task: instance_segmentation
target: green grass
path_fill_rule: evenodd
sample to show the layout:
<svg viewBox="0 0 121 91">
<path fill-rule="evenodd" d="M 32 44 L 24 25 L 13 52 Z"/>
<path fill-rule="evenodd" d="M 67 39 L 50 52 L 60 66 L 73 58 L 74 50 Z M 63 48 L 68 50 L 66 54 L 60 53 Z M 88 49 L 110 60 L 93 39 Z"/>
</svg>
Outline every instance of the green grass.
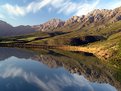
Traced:
<svg viewBox="0 0 121 91">
<path fill-rule="evenodd" d="M 77 37 L 78 38 L 82 38 L 89 35 L 94 36 L 102 36 L 106 38 L 107 39 L 103 40 L 93 43 L 90 43 L 84 46 L 95 47 L 101 47 L 105 49 L 108 49 L 113 52 L 116 53 L 118 49 L 119 44 L 121 39 L 120 34 L 121 36 L 121 28 L 120 24 L 121 26 L 121 21 L 119 21 L 114 23 L 108 24 L 110 23 L 105 24 L 105 26 L 98 29 L 99 25 L 98 27 L 92 25 L 84 27 L 85 28 L 80 29 L 80 24 L 78 23 L 70 25 L 55 29 L 57 31 L 61 31 L 66 32 L 66 34 L 51 36 L 50 35 L 50 34 L 43 32 L 39 32 L 26 35 L 17 36 L 11 37 L 1 38 L 0 41 L 2 43 L 12 43 L 22 41 L 29 44 L 40 44 L 44 45 L 42 44 L 51 45 L 71 45 L 71 41 L 72 39 Z M 41 39 L 36 39 L 39 38 Z M 115 54 L 118 55 L 120 54 Z M 101 24 L 100 26 L 102 26 Z"/>
<path fill-rule="evenodd" d="M 92 26 L 87 26 L 81 29 L 80 30 L 80 25 L 79 23 L 70 25 L 55 29 L 55 31 L 59 31 L 68 32 L 68 33 L 60 35 L 51 36 L 47 33 L 39 32 L 26 35 L 17 36 L 11 37 L 9 37 L 2 39 L 2 42 L 6 41 L 15 42 L 22 40 L 24 41 L 28 41 L 29 44 L 33 44 L 37 43 L 40 44 L 55 45 L 71 45 L 71 40 L 76 37 L 80 37 L 79 38 L 89 35 L 96 36 L 94 35 L 103 36 L 106 38 L 107 38 L 113 34 L 117 33 L 117 32 L 121 31 L 121 21 L 116 22 L 111 24 L 106 24 L 105 27 L 103 27 L 99 29 L 96 28 L 98 27 Z M 37 38 L 44 38 L 39 40 L 33 40 Z M 112 38 L 108 39 L 111 40 L 111 39 Z M 100 26 L 102 26 L 101 24 Z"/>
<path fill-rule="evenodd" d="M 33 40 L 37 38 L 44 38 L 49 37 L 51 36 L 47 33 L 41 32 L 35 32 L 37 33 L 33 33 L 24 35 L 9 37 L 4 37 L 0 38 L 0 43 L 3 43 L 10 42 L 8 43 L 13 42 L 11 43 L 22 41 L 28 41 L 28 42 Z"/>
<path fill-rule="evenodd" d="M 0 38 L 0 43 L 12 43 L 20 41 L 27 41 L 27 43 L 32 44 L 38 44 L 55 45 L 71 45 L 71 39 L 77 37 L 82 38 L 80 37 L 84 37 L 88 35 L 97 36 L 102 36 L 106 38 L 107 39 L 99 41 L 85 45 L 82 46 L 93 47 L 99 48 L 100 47 L 106 50 L 108 49 L 109 50 L 113 53 L 113 55 L 107 62 L 101 61 L 104 67 L 100 67 L 100 65 L 92 64 L 96 62 L 100 59 L 90 56 L 84 56 L 84 55 L 80 53 L 76 53 L 64 51 L 58 50 L 50 50 L 53 51 L 54 51 L 56 55 L 58 54 L 66 56 L 64 57 L 59 57 L 55 56 L 55 60 L 56 58 L 59 62 L 60 58 L 66 64 L 71 66 L 72 67 L 73 67 L 73 63 L 79 64 L 81 65 L 84 61 L 87 67 L 93 66 L 95 69 L 93 70 L 98 70 L 100 73 L 101 68 L 105 68 L 105 66 L 109 66 L 110 69 L 107 70 L 113 70 L 113 73 L 112 73 L 116 80 L 120 81 L 121 83 L 121 21 L 118 22 L 110 24 L 106 24 L 105 27 L 103 27 L 99 29 L 96 28 L 98 27 L 91 26 L 82 28 L 84 29 L 80 29 L 80 24 L 74 24 L 67 26 L 61 27 L 63 28 L 58 28 L 55 30 L 60 31 L 66 32 L 66 34 L 51 36 L 47 33 L 39 32 L 26 35 L 17 36 L 11 37 Z M 38 49 L 36 51 L 39 53 L 47 54 L 49 52 L 48 50 L 44 50 L 40 52 L 39 52 Z M 38 38 L 44 38 L 39 40 L 34 40 Z M 109 73 L 105 70 L 105 74 L 107 74 Z M 50 53 L 49 55 L 51 55 Z M 76 63 L 75 61 L 76 59 Z M 35 49 L 34 50 L 35 52 Z"/>
<path fill-rule="evenodd" d="M 107 38 L 113 34 L 114 34 L 121 31 L 121 27 L 120 24 L 121 26 L 121 21 L 111 24 L 108 24 L 104 27 L 106 28 L 102 28 L 98 30 L 96 29 L 98 28 L 92 27 L 86 27 L 80 30 L 79 28 L 76 29 L 69 33 L 65 34 L 52 37 L 43 39 L 41 40 L 33 41 L 29 43 L 33 43 L 46 44 L 55 45 L 72 45 L 70 43 L 72 38 L 79 37 L 80 37 L 80 38 L 84 36 L 90 35 L 94 36 L 92 35 L 96 36 L 94 35 L 103 36 L 106 38 Z"/>
</svg>

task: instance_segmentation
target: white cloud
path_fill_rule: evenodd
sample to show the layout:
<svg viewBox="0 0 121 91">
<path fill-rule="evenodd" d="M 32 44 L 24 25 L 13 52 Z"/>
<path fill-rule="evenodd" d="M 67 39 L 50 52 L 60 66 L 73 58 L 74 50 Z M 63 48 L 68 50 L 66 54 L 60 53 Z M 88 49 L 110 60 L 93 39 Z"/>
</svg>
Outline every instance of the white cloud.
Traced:
<svg viewBox="0 0 121 91">
<path fill-rule="evenodd" d="M 49 6 L 49 8 L 56 9 L 58 13 L 63 13 L 67 15 L 69 14 L 80 15 L 86 14 L 94 9 L 95 9 L 98 4 L 100 0 L 95 0 L 97 1 L 93 2 L 93 4 L 86 3 L 86 0 L 85 3 L 81 3 L 73 2 L 70 0 L 65 0 L 67 1 L 63 0 L 40 0 L 38 1 L 34 1 L 30 3 L 26 6 L 21 6 L 8 4 L 8 3 L 4 5 L 2 5 L 2 8 L 8 12 L 9 12 L 9 14 L 17 16 L 24 16 L 29 13 L 31 12 L 35 13 L 39 11 L 41 11 L 41 9 L 47 6 Z"/>
<path fill-rule="evenodd" d="M 57 11 L 56 13 L 60 13 L 58 14 L 62 13 L 66 15 L 72 14 L 70 15 L 76 15 L 81 16 L 79 15 L 84 15 L 92 11 L 96 8 L 98 8 L 98 6 L 101 0 L 96 0 L 90 3 L 86 0 L 83 1 L 86 1 L 82 3 L 81 1 L 79 2 L 75 2 L 71 0 L 36 0 L 32 2 L 31 2 L 27 5 L 24 6 L 12 5 L 8 3 L 0 6 L 0 8 L 4 9 L 2 10 L 7 12 L 11 15 L 16 16 L 24 16 L 29 13 L 35 13 L 41 11 L 43 7 L 44 8 L 47 7 L 48 9 L 47 13 L 48 12 L 51 12 L 53 9 Z M 111 9 L 113 9 L 120 6 L 121 5 L 121 1 L 120 0 L 116 0 L 118 1 L 113 4 L 112 3 L 108 5 L 110 6 L 106 6 L 106 8 Z M 0 17 L 3 18 L 1 15 Z M 27 0 L 23 0 L 25 1 Z"/>
<path fill-rule="evenodd" d="M 105 91 L 116 91 L 116 89 L 110 85 L 108 84 L 104 84 L 92 83 L 87 80 L 82 76 L 80 76 L 77 74 L 69 74 L 71 75 L 67 74 L 63 73 L 64 74 L 59 74 L 53 71 L 51 72 L 50 68 L 47 67 L 43 69 L 43 67 L 42 69 L 48 72 L 49 71 L 50 71 L 49 75 L 46 75 L 46 77 L 42 76 L 43 77 L 40 77 L 36 75 L 37 73 L 32 71 L 24 70 L 24 68 L 21 68 L 21 67 L 17 65 L 18 63 L 19 64 L 18 62 L 22 61 L 22 62 L 26 60 L 22 59 L 18 59 L 14 57 L 12 57 L 10 58 L 5 60 L 1 62 L 0 66 L 0 70 L 1 68 L 3 69 L 1 70 L 0 71 L 0 79 L 2 79 L 7 80 L 5 79 L 9 78 L 9 81 L 14 79 L 15 78 L 20 78 L 29 83 L 30 84 L 31 84 L 38 87 L 44 91 L 61 91 L 64 89 L 62 88 L 69 87 L 75 87 L 80 89 L 84 87 L 85 87 L 90 91 L 94 91 L 96 90 L 96 85 L 106 87 L 102 89 Z M 17 84 L 19 85 L 19 81 Z M 95 84 L 95 87 L 94 85 L 93 85 L 91 84 Z M 27 63 L 28 65 L 30 64 L 28 63 Z M 14 58 L 14 62 L 13 60 Z M 16 65 L 16 61 L 17 63 Z M 44 66 L 40 66 L 42 67 Z M 32 63 L 32 60 L 31 61 Z M 40 71 L 41 73 L 41 70 Z"/>
<path fill-rule="evenodd" d="M 111 4 L 109 7 L 109 8 L 114 9 L 121 6 L 121 0 L 116 0 L 118 1 L 119 1 L 119 2 Z"/>
<path fill-rule="evenodd" d="M 5 16 L 2 14 L 0 14 L 0 19 L 5 19 Z"/>
<path fill-rule="evenodd" d="M 63 0 L 60 0 L 58 3 L 58 0 L 53 0 L 51 3 L 51 4 L 54 8 L 58 9 L 58 13 L 63 13 L 67 15 L 70 14 L 76 15 L 81 16 L 79 15 L 84 15 L 95 9 L 98 4 L 99 4 L 100 0 L 94 0 L 96 1 L 90 4 L 86 1 L 88 0 L 85 0 L 85 3 L 78 2 L 80 3 L 73 2 L 70 0 L 65 0 L 67 1 Z"/>
<path fill-rule="evenodd" d="M 44 7 L 50 3 L 51 3 L 51 0 L 41 0 L 43 1 L 40 0 L 40 2 L 34 2 L 30 3 L 26 8 L 25 6 L 25 10 L 28 12 L 34 12 L 34 13 L 40 10 Z"/>
<path fill-rule="evenodd" d="M 2 5 L 2 7 L 5 11 L 9 12 L 9 14 L 16 16 L 24 16 L 29 13 L 31 12 L 36 13 L 37 11 L 41 11 L 40 10 L 51 2 L 51 0 L 40 0 L 39 2 L 35 1 L 34 1 L 30 3 L 26 6 L 21 6 L 8 4 L 8 3 L 4 5 Z"/>
<path fill-rule="evenodd" d="M 62 12 L 68 15 L 69 14 L 74 12 L 78 10 L 77 9 L 79 5 L 75 3 L 69 2 L 67 2 L 63 4 L 63 7 L 61 7 L 58 13 L 61 13 Z"/>
<path fill-rule="evenodd" d="M 77 7 L 77 10 L 76 15 L 84 15 L 92 11 L 96 8 L 100 1 L 101 0 L 97 0 L 92 4 L 88 4 L 86 3 Z"/>
<path fill-rule="evenodd" d="M 17 16 L 21 15 L 19 16 L 24 16 L 25 15 L 25 11 L 23 7 L 16 6 L 18 5 L 13 6 L 9 4 L 6 4 L 2 6 L 9 14 L 12 14 Z"/>
<path fill-rule="evenodd" d="M 48 82 L 45 82 L 43 79 L 39 78 L 33 73 L 28 72 L 28 73 L 21 68 L 17 67 L 14 67 L 14 65 L 7 65 L 3 72 L 0 73 L 0 77 L 5 79 L 8 78 L 14 78 L 19 77 L 23 79 L 27 82 L 33 85 L 37 86 L 41 89 L 43 89 L 43 91 L 61 91 L 60 85 L 62 87 L 68 86 L 72 86 L 74 84 L 77 86 L 81 87 L 86 86 L 90 88 L 91 89 L 93 89 L 86 79 L 81 76 L 82 77 L 76 76 L 78 75 L 73 75 L 72 78 L 70 78 L 65 75 L 56 75 L 55 74 L 54 79 L 49 79 Z M 86 82 L 83 82 L 84 81 Z"/>
<path fill-rule="evenodd" d="M 78 89 L 80 89 L 84 87 L 85 87 L 90 91 L 94 91 L 97 89 L 91 85 L 93 84 L 91 83 L 82 76 L 80 76 L 76 74 L 74 74 L 70 76 L 63 74 L 61 75 L 53 74 L 53 78 L 51 78 L 48 74 L 48 79 L 47 83 L 46 80 L 42 79 L 45 77 L 41 78 L 40 78 L 33 73 L 29 72 L 27 72 L 21 68 L 17 67 L 14 67 L 14 65 L 10 65 L 9 67 L 9 64 L 1 74 L 0 72 L 0 78 L 5 78 L 3 79 L 10 78 L 17 78 L 19 77 L 23 79 L 30 84 L 31 84 L 38 87 L 44 91 L 62 91 L 64 87 L 78 87 Z M 103 86 L 108 88 L 104 88 L 104 91 L 108 90 L 112 91 L 116 91 L 116 89 L 110 85 L 108 84 L 101 84 L 95 83 L 98 85 Z"/>
</svg>

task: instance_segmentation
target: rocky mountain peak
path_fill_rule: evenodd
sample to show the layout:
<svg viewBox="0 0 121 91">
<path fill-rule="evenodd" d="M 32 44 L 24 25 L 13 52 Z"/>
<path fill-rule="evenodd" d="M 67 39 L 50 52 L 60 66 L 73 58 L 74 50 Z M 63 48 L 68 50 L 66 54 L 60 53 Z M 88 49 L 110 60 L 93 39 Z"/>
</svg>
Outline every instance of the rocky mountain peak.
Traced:
<svg viewBox="0 0 121 91">
<path fill-rule="evenodd" d="M 52 19 L 42 25 L 49 26 L 58 27 L 63 26 L 64 23 L 65 22 L 60 19 L 54 19 L 56 18 Z"/>
<path fill-rule="evenodd" d="M 66 26 L 78 23 L 79 24 L 80 22 L 80 28 L 82 28 L 86 26 L 91 26 L 91 25 L 95 26 L 99 25 L 101 27 L 105 27 L 105 24 L 108 23 L 113 23 L 118 21 L 121 20 L 121 7 L 119 7 L 113 10 L 103 9 L 95 9 L 95 10 L 91 12 L 86 15 L 78 16 L 73 16 L 67 20 L 65 22 L 59 19 L 54 19 L 50 20 L 47 22 L 40 25 L 33 26 L 33 28 L 39 31 L 47 31 L 45 32 L 52 31 L 56 31 L 54 30 L 58 27 Z"/>
<path fill-rule="evenodd" d="M 114 9 L 114 11 L 121 12 L 121 6 L 119 7 Z"/>
<path fill-rule="evenodd" d="M 64 25 L 65 25 L 65 26 L 76 22 L 80 22 L 81 21 L 81 17 L 77 16 L 74 16 L 72 17 L 66 21 Z"/>
<path fill-rule="evenodd" d="M 120 7 L 118 8 L 117 8 L 113 10 L 104 9 L 100 10 L 101 9 L 95 9 L 95 10 L 91 12 L 86 15 L 78 16 L 74 16 L 67 20 L 64 25 L 66 26 L 67 25 L 74 23 L 81 23 L 79 24 L 83 26 L 84 24 L 84 26 L 92 24 L 92 23 L 97 24 L 111 23 L 121 20 L 121 7 Z"/>
<path fill-rule="evenodd" d="M 56 18 L 52 19 L 45 23 L 38 25 L 33 26 L 33 28 L 39 31 L 46 31 L 44 32 L 48 31 L 51 31 L 56 28 L 59 27 L 63 26 L 65 22 L 60 19 L 54 19 Z"/>
<path fill-rule="evenodd" d="M 5 22 L 1 20 L 0 21 L 0 28 L 7 27 L 12 28 L 12 26 L 6 22 Z"/>
<path fill-rule="evenodd" d="M 26 34 L 35 32 L 36 31 L 32 29 L 31 26 L 25 26 L 21 25 L 16 27 L 14 27 L 6 22 L 1 20 L 0 21 L 0 36 L 14 36 Z"/>
</svg>

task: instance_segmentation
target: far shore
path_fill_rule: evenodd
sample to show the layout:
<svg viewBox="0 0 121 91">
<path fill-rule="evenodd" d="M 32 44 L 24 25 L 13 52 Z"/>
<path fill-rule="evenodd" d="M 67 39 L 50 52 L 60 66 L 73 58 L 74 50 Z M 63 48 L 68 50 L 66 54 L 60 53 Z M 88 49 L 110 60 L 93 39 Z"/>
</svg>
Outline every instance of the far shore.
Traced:
<svg viewBox="0 0 121 91">
<path fill-rule="evenodd" d="M 96 56 L 100 59 L 102 60 L 106 60 L 110 58 L 112 55 L 108 50 L 103 50 L 100 48 L 93 48 L 89 47 L 77 46 L 63 45 L 46 45 L 32 44 L 18 43 L 0 43 L 0 47 L 4 47 L 17 48 L 30 48 L 45 49 L 56 49 L 68 51 L 83 52 L 90 53 Z"/>
</svg>

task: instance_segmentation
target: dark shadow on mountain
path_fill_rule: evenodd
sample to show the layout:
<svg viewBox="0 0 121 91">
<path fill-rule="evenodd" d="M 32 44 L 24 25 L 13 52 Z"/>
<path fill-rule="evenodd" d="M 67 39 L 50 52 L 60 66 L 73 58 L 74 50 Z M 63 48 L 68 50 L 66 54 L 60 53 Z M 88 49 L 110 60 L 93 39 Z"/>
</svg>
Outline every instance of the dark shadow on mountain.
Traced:
<svg viewBox="0 0 121 91">
<path fill-rule="evenodd" d="M 78 37 L 72 38 L 70 44 L 76 46 L 82 45 L 94 42 L 106 39 L 102 36 L 93 36 L 89 35 L 91 36 Z"/>
</svg>

